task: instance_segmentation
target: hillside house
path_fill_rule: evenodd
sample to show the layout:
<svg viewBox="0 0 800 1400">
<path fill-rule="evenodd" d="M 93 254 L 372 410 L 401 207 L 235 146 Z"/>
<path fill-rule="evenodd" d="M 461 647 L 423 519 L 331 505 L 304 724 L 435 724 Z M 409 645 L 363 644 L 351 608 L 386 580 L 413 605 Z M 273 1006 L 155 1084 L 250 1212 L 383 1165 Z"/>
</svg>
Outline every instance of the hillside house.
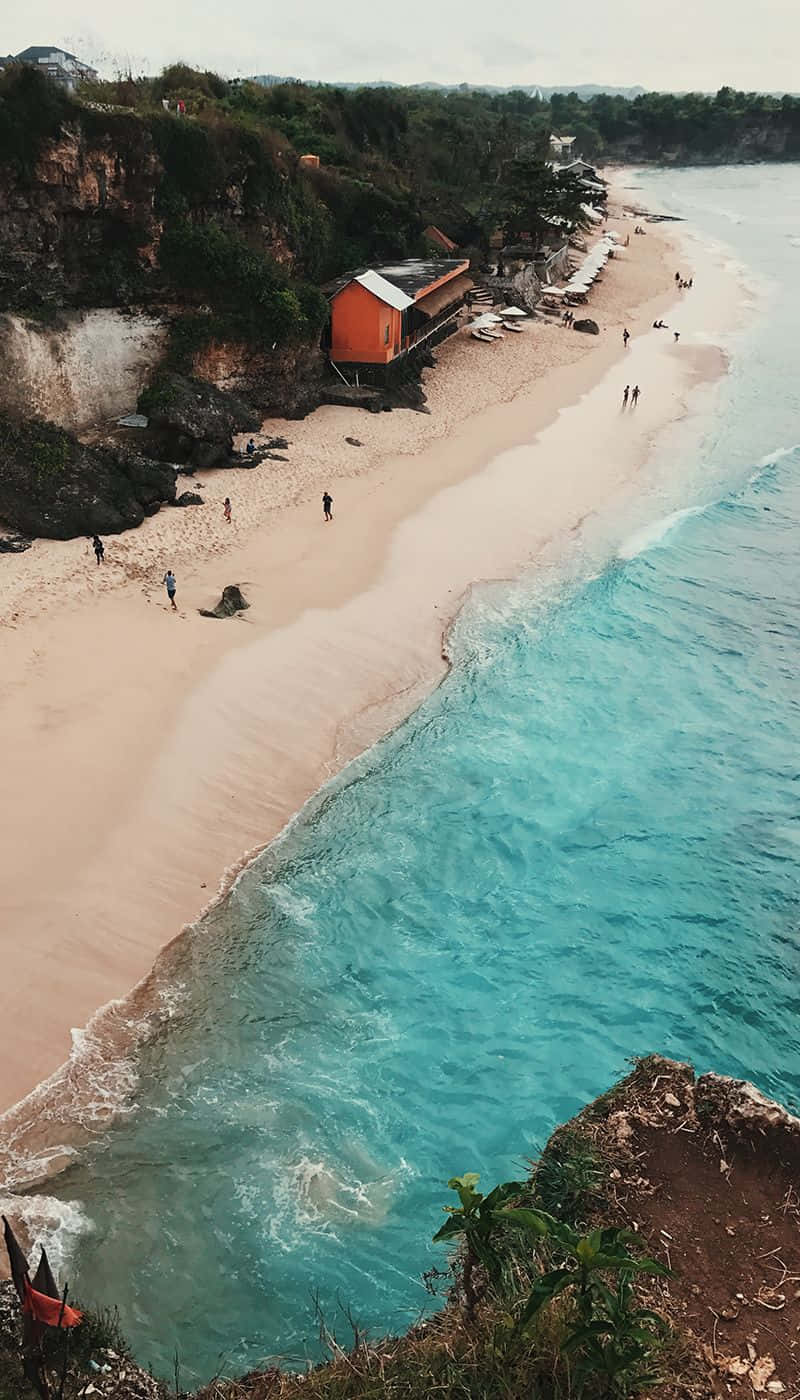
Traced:
<svg viewBox="0 0 800 1400">
<path fill-rule="evenodd" d="M 549 137 L 550 150 L 553 157 L 558 160 L 565 160 L 571 157 L 573 148 L 576 138 L 572 136 L 558 135 L 554 133 Z"/>
<path fill-rule="evenodd" d="M 453 254 L 457 249 L 458 245 L 436 226 L 430 225 L 423 230 L 423 238 L 430 244 L 436 247 L 441 251 L 447 254 Z"/>
<path fill-rule="evenodd" d="M 16 62 L 36 66 L 49 78 L 71 92 L 82 79 L 96 80 L 98 76 L 97 70 L 84 63 L 74 55 L 54 46 L 31 46 L 14 56 Z"/>
<path fill-rule="evenodd" d="M 388 365 L 431 338 L 455 319 L 472 285 L 467 259 L 412 260 L 372 268 L 340 278 L 327 289 L 331 310 L 330 337 L 330 357 L 334 362 L 361 365 Z"/>
</svg>

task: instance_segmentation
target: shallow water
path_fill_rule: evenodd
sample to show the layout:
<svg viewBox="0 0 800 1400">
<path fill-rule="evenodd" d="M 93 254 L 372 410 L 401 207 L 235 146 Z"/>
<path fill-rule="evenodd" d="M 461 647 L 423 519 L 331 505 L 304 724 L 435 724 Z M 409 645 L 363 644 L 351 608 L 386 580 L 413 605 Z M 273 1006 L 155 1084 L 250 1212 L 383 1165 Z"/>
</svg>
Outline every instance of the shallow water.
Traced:
<svg viewBox="0 0 800 1400">
<path fill-rule="evenodd" d="M 420 1276 L 444 1257 L 430 1242 L 451 1173 L 478 1169 L 488 1182 L 517 1172 L 554 1126 L 624 1071 L 629 1056 L 658 1050 L 752 1080 L 794 1105 L 800 1100 L 798 728 L 800 409 L 795 373 L 800 249 L 792 240 L 800 189 L 798 166 L 642 175 L 640 196 L 682 213 L 772 284 L 765 316 L 732 344 L 733 372 L 700 417 L 673 434 L 650 466 L 638 494 L 589 524 L 565 566 L 538 579 L 480 590 L 456 628 L 454 672 L 412 719 L 316 800 L 286 838 L 251 869 L 185 950 L 179 1013 L 142 1055 L 135 1110 L 50 1189 L 82 1206 L 93 1224 L 74 1245 L 73 1294 L 117 1303 L 139 1358 L 166 1375 L 179 1348 L 183 1383 L 256 1364 L 267 1355 L 316 1356 L 315 1290 L 328 1323 L 346 1330 L 345 1310 L 374 1331 L 403 1327 L 430 1302 Z"/>
</svg>

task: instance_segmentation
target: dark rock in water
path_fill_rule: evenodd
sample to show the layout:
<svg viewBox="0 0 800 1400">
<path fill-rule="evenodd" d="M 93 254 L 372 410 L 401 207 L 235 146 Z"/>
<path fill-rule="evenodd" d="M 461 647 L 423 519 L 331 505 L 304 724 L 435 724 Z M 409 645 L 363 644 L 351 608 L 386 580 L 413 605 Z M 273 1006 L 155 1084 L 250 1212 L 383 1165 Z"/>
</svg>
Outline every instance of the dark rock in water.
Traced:
<svg viewBox="0 0 800 1400">
<path fill-rule="evenodd" d="M 238 586 L 230 585 L 224 588 L 220 601 L 213 610 L 199 609 L 200 615 L 204 617 L 217 618 L 224 618 L 234 616 L 237 612 L 249 608 L 249 604 L 244 598 Z"/>
<path fill-rule="evenodd" d="M 183 507 L 199 505 L 203 504 L 203 498 L 195 492 L 186 491 L 177 497 L 174 504 L 179 507 Z"/>
<path fill-rule="evenodd" d="M 10 528 L 28 536 L 63 539 L 95 534 L 114 534 L 141 524 L 146 515 L 154 514 L 162 505 L 174 502 L 176 493 L 176 472 L 172 466 L 123 449 L 86 446 L 70 433 L 42 419 L 22 421 L 0 413 L 0 517 Z"/>
<path fill-rule="evenodd" d="M 32 540 L 19 536 L 0 538 L 0 553 L 20 553 L 30 548 Z"/>
<path fill-rule="evenodd" d="M 233 437 L 236 432 L 256 431 L 260 425 L 260 416 L 252 407 L 233 395 L 218 389 L 211 383 L 177 374 L 160 374 L 139 396 L 139 409 L 148 416 L 150 429 L 155 431 L 161 454 L 201 469 L 227 465 L 233 450 Z"/>
<path fill-rule="evenodd" d="M 580 320 L 576 320 L 573 324 L 573 330 L 595 335 L 599 335 L 599 326 L 595 321 L 589 318 L 585 318 Z"/>
<path fill-rule="evenodd" d="M 363 443 L 358 439 L 354 437 L 349 436 L 345 437 L 345 442 L 352 446 L 357 447 L 363 446 Z"/>
</svg>

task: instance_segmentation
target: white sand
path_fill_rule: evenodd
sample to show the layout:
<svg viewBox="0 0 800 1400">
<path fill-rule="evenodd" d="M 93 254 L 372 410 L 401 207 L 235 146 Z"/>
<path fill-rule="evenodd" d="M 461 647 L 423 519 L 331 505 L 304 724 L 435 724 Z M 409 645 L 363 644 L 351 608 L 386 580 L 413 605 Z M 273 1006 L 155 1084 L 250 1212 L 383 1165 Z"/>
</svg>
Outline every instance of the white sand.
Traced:
<svg viewBox="0 0 800 1400">
<path fill-rule="evenodd" d="M 665 233 L 652 228 L 646 238 L 632 238 L 627 258 L 611 263 L 587 310 L 602 326 L 599 340 L 538 322 L 490 347 L 461 333 L 438 349 L 439 367 L 425 377 L 431 415 L 323 408 L 302 422 L 267 422 L 262 433 L 289 438 L 288 461 L 246 470 L 198 473 L 206 506 L 162 512 L 132 533 L 106 539 L 106 565 L 98 570 L 86 541 L 37 542 L 27 554 L 0 558 L 4 820 L 0 856 L 0 920 L 4 965 L 0 997 L 0 1106 L 12 1104 L 66 1060 L 70 1030 L 146 976 L 159 950 L 216 895 L 222 875 L 272 838 L 323 780 L 410 710 L 442 674 L 442 633 L 471 580 L 509 575 L 634 478 L 656 432 L 682 412 L 690 384 L 722 365 L 692 345 L 692 333 L 717 324 L 733 283 L 721 257 L 708 259 L 701 290 L 677 295 L 672 284 L 676 255 Z M 240 584 L 252 607 L 235 621 L 204 620 L 197 614 L 233 582 Z M 682 341 L 648 328 L 679 296 Z M 619 414 L 621 386 L 638 380 L 646 389 L 635 413 Z M 37 1119 L 36 1099 L 5 1119 L 6 1138 Z M 178 576 L 179 614 L 171 614 L 160 582 L 168 565 Z M 319 497 L 326 486 L 334 496 L 335 523 L 324 526 Z M 611 380 L 606 372 L 622 356 L 622 324 L 635 336 Z M 227 493 L 233 501 L 233 525 L 224 523 L 221 502 Z M 633 222 L 616 219 L 610 226 L 632 231 Z"/>
</svg>

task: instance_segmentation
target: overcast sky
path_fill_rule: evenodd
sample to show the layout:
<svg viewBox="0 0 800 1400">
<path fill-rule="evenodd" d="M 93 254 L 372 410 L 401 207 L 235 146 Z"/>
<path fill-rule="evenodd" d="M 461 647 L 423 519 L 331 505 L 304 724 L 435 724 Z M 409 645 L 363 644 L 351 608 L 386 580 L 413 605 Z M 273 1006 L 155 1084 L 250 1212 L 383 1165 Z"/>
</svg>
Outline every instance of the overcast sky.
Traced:
<svg viewBox="0 0 800 1400">
<path fill-rule="evenodd" d="M 31 44 L 55 43 L 77 53 L 110 75 L 119 68 L 151 73 L 177 58 L 230 75 L 270 72 L 327 81 L 472 82 L 500 85 L 594 83 L 676 90 L 714 90 L 724 83 L 747 89 L 796 90 L 800 87 L 800 0 L 678 0 L 656 7 L 651 0 L 570 0 L 560 6 L 540 0 L 507 0 L 501 5 L 478 0 L 337 0 L 280 0 L 130 0 L 30 0 L 7 6 L 0 32 L 0 53 L 17 52 Z"/>
</svg>

